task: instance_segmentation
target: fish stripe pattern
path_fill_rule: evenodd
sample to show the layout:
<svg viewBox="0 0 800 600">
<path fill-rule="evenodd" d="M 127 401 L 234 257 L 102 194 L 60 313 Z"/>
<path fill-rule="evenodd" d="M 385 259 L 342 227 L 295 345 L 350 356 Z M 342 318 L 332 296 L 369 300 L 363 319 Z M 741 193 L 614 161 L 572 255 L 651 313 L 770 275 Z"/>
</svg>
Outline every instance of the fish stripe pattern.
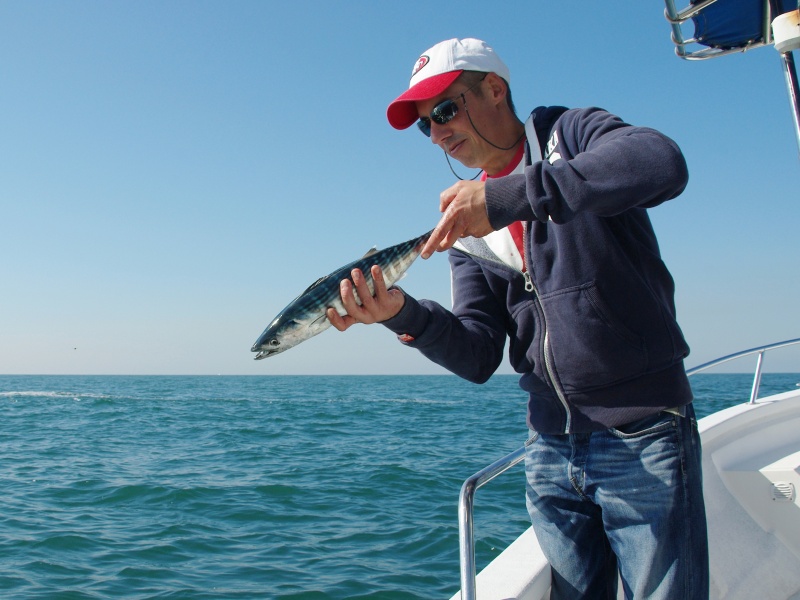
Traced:
<svg viewBox="0 0 800 600">
<path fill-rule="evenodd" d="M 371 251 L 363 257 L 344 266 L 321 278 L 311 285 L 277 315 L 264 331 L 250 350 L 257 353 L 255 359 L 259 360 L 283 352 L 324 331 L 331 325 L 326 316 L 326 309 L 332 307 L 341 315 L 346 314 L 341 298 L 340 289 L 340 282 L 345 279 L 352 280 L 351 273 L 353 269 L 359 269 L 364 273 L 370 293 L 374 293 L 374 282 L 369 269 L 374 265 L 378 265 L 381 269 L 388 288 L 400 279 L 419 255 L 425 243 L 431 235 L 432 231 L 423 235 L 379 251 Z"/>
</svg>

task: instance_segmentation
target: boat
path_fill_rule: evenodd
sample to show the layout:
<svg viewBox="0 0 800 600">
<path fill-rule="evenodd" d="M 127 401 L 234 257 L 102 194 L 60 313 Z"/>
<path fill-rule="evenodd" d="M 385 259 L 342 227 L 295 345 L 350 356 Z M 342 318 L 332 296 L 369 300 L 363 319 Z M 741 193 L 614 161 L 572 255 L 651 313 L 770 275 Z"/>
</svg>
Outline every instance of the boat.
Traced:
<svg viewBox="0 0 800 600">
<path fill-rule="evenodd" d="M 700 419 L 698 425 L 703 447 L 702 465 L 709 539 L 711 599 L 800 599 L 800 397 L 800 384 L 785 392 L 759 397 L 765 355 L 767 351 L 800 344 L 797 338 L 753 348 L 728 355 L 687 370 L 689 377 L 727 362 L 753 355 L 758 355 L 750 397 L 743 402 Z M 474 496 L 477 490 L 524 460 L 523 446 L 466 479 L 462 486 L 459 501 L 459 528 L 461 571 L 461 589 L 451 600 L 545 600 L 549 597 L 550 569 L 531 527 L 526 530 L 475 577 L 473 523 Z M 621 585 L 618 598 L 624 598 Z"/>
<path fill-rule="evenodd" d="M 756 355 L 757 360 L 750 397 L 742 399 L 742 403 L 704 417 L 698 423 L 703 449 L 703 481 L 709 534 L 710 598 L 720 599 L 800 600 L 800 383 L 791 389 L 764 397 L 759 396 L 765 352 L 800 344 L 800 337 L 737 352 L 686 370 L 690 376 L 736 359 Z M 793 115 L 795 132 L 800 150 L 800 93 L 793 51 L 800 48 L 800 2 L 796 0 L 693 0 L 689 6 L 678 11 L 673 0 L 665 0 L 665 13 L 679 57 L 688 60 L 704 60 L 766 46 L 775 46 L 782 64 Z M 473 528 L 474 497 L 477 490 L 524 460 L 524 446 L 475 473 L 463 483 L 458 501 L 461 589 L 450 600 L 548 600 L 551 580 L 550 568 L 532 528 L 528 528 L 476 576 Z M 684 29 L 690 22 L 694 24 L 694 35 L 686 37 Z M 618 598 L 625 598 L 621 585 Z"/>
</svg>

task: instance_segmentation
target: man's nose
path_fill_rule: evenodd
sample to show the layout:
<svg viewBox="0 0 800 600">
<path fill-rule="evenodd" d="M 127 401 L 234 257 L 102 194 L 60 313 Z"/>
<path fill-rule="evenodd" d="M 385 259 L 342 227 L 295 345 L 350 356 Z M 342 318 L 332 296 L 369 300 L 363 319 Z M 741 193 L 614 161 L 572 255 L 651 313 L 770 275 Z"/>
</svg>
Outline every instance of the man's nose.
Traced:
<svg viewBox="0 0 800 600">
<path fill-rule="evenodd" d="M 441 145 L 441 143 L 449 137 L 450 133 L 449 128 L 447 124 L 441 125 L 432 121 L 431 124 L 431 137 L 430 135 L 431 142 L 437 145 Z"/>
</svg>

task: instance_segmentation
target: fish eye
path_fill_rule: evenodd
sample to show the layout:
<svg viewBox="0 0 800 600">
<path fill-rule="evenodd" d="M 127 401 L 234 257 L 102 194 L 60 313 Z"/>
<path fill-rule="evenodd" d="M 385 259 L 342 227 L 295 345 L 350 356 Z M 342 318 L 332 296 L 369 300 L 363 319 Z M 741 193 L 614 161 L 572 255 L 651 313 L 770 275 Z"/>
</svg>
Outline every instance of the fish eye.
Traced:
<svg viewBox="0 0 800 600">
<path fill-rule="evenodd" d="M 269 345 L 275 347 L 276 347 L 280 345 L 280 341 L 277 339 L 274 338 L 269 341 Z"/>
</svg>

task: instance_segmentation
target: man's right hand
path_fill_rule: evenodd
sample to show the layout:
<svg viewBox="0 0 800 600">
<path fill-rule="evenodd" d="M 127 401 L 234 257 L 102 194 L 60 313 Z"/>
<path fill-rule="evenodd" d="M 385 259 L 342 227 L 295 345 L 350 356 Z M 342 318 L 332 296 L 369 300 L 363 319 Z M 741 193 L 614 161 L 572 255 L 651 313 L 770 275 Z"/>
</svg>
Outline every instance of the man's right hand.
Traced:
<svg viewBox="0 0 800 600">
<path fill-rule="evenodd" d="M 494 231 L 487 216 L 485 193 L 485 183 L 481 181 L 460 181 L 455 184 L 440 194 L 440 211 L 443 215 L 423 249 L 421 253 L 421 258 L 426 259 L 437 251 L 444 251 L 451 247 L 462 237 L 482 237 Z"/>
</svg>

